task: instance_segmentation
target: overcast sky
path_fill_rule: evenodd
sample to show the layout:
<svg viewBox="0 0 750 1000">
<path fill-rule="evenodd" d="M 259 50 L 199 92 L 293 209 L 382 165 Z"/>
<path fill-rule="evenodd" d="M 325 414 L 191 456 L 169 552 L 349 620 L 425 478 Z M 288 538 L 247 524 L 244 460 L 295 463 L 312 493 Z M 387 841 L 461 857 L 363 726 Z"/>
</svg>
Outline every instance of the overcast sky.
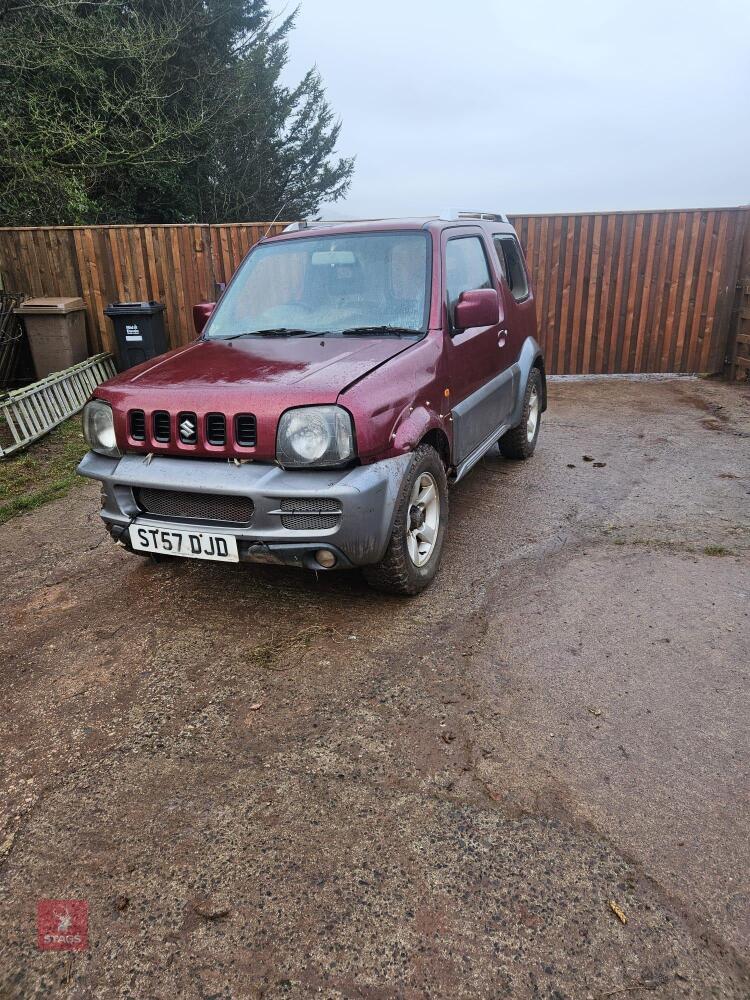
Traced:
<svg viewBox="0 0 750 1000">
<path fill-rule="evenodd" d="M 521 213 L 733 205 L 750 203 L 750 0 L 517 0 L 301 0 L 297 26 L 290 39 L 289 83 L 314 64 L 320 69 L 332 107 L 343 122 L 339 152 L 357 157 L 349 196 L 326 215 L 409 215 L 467 208 Z"/>
</svg>

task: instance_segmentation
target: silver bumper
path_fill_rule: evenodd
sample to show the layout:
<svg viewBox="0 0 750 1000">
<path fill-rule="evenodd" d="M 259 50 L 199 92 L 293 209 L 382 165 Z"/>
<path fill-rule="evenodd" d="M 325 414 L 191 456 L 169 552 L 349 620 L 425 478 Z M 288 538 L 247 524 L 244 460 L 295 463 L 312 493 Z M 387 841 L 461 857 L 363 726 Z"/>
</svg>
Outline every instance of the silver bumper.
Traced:
<svg viewBox="0 0 750 1000">
<path fill-rule="evenodd" d="M 202 530 L 215 530 L 236 536 L 241 560 L 290 564 L 320 569 L 312 554 L 322 547 L 336 553 L 338 567 L 359 566 L 378 561 L 384 555 L 391 533 L 399 489 L 412 456 L 408 454 L 369 465 L 336 471 L 284 470 L 276 466 L 250 463 L 237 466 L 229 462 L 156 457 L 148 464 L 143 456 L 127 456 L 114 460 L 89 451 L 77 468 L 80 474 L 103 483 L 101 516 L 113 536 L 129 546 L 129 529 L 141 516 L 153 522 L 156 515 L 142 512 L 133 493 L 138 487 L 251 498 L 255 507 L 249 525 L 233 526 L 225 522 L 200 520 Z M 279 513 L 282 500 L 331 499 L 339 501 L 342 510 L 335 527 L 318 530 L 284 528 Z M 180 517 L 180 523 L 192 523 Z"/>
</svg>

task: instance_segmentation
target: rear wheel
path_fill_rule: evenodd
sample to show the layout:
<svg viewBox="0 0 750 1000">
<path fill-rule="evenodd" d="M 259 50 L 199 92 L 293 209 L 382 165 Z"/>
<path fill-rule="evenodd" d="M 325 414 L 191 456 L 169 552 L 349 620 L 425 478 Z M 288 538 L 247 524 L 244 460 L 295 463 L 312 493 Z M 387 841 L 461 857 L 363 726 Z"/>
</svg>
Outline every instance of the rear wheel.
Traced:
<svg viewBox="0 0 750 1000">
<path fill-rule="evenodd" d="M 380 562 L 363 568 L 364 575 L 370 585 L 381 591 L 404 595 L 414 595 L 427 587 L 436 574 L 439 566 L 448 514 L 448 495 L 445 469 L 437 452 L 430 445 L 421 445 L 415 450 L 412 462 L 404 478 L 399 495 L 391 538 L 384 557 Z"/>
<path fill-rule="evenodd" d="M 499 441 L 499 447 L 503 456 L 510 459 L 523 460 L 530 458 L 534 452 L 537 442 L 541 425 L 542 385 L 541 375 L 538 369 L 534 368 L 530 372 L 525 391 L 521 421 L 502 436 Z"/>
</svg>

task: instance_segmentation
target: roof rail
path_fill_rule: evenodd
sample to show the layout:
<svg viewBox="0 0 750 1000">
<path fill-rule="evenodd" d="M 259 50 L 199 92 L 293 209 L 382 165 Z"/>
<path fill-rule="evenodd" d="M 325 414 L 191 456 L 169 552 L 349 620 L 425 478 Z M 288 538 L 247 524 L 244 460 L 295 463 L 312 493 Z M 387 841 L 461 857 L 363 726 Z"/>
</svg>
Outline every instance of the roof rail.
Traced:
<svg viewBox="0 0 750 1000">
<path fill-rule="evenodd" d="M 376 218 L 340 219 L 321 220 L 306 219 L 290 223 L 285 227 L 284 232 L 294 232 L 304 230 L 309 228 L 332 227 L 353 223 L 364 222 L 372 222 L 385 221 L 388 217 Z"/>
<path fill-rule="evenodd" d="M 478 219 L 507 224 L 509 221 L 507 216 L 503 213 L 495 213 L 479 211 L 459 211 L 456 218 L 463 219 Z"/>
<path fill-rule="evenodd" d="M 399 221 L 394 217 L 377 217 L 353 219 L 337 219 L 323 220 L 305 219 L 290 223 L 285 227 L 284 232 L 298 232 L 309 228 L 334 227 L 359 222 L 375 222 L 392 220 Z M 443 219 L 448 220 L 475 219 L 508 224 L 508 217 L 502 213 L 496 213 L 472 211 L 451 211 L 427 216 L 406 217 L 427 221 Z"/>
</svg>

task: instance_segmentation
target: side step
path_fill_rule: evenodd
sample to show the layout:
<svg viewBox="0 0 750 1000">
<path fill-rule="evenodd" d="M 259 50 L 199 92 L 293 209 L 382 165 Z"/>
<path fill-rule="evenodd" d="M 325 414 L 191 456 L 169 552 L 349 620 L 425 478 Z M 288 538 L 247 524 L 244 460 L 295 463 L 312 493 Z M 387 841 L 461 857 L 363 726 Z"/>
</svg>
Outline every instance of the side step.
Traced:
<svg viewBox="0 0 750 1000">
<path fill-rule="evenodd" d="M 0 395 L 0 459 L 26 447 L 46 434 L 81 409 L 95 388 L 116 374 L 114 359 L 107 352 L 94 356 L 68 369 L 54 373 L 31 385 Z"/>
<path fill-rule="evenodd" d="M 508 424 L 504 423 L 497 428 L 456 467 L 455 475 L 451 482 L 458 482 L 470 471 L 499 440 L 509 428 Z"/>
</svg>

